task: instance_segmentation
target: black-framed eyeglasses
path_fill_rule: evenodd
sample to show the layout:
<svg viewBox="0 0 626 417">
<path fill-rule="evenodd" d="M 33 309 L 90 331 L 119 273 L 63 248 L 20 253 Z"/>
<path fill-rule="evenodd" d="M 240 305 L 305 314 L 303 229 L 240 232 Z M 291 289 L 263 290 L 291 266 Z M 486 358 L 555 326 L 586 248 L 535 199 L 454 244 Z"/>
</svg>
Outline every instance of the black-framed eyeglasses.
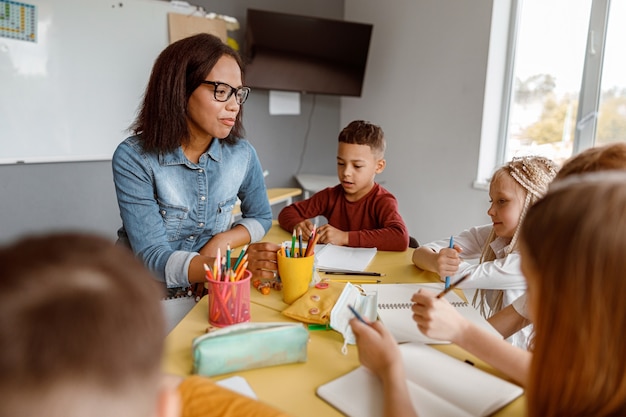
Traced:
<svg viewBox="0 0 626 417">
<path fill-rule="evenodd" d="M 214 96 L 215 100 L 221 102 L 225 102 L 229 100 L 234 93 L 237 104 L 242 105 L 246 101 L 250 91 L 250 87 L 243 87 L 235 88 L 225 83 L 210 81 L 201 81 L 202 84 L 214 85 Z"/>
</svg>

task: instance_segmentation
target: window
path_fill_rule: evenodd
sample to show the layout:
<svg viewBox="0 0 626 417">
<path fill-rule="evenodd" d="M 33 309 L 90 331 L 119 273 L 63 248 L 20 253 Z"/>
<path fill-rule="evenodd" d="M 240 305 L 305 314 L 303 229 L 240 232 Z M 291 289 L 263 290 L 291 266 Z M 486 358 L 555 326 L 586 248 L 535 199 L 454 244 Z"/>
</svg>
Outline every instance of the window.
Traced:
<svg viewBox="0 0 626 417">
<path fill-rule="evenodd" d="M 496 167 L 516 156 L 534 154 L 544 155 L 560 163 L 579 151 L 592 146 L 617 141 L 626 141 L 626 56 L 620 52 L 620 44 L 626 37 L 626 2 L 605 0 L 508 0 L 494 2 L 479 165 L 476 185 L 483 186 Z"/>
</svg>

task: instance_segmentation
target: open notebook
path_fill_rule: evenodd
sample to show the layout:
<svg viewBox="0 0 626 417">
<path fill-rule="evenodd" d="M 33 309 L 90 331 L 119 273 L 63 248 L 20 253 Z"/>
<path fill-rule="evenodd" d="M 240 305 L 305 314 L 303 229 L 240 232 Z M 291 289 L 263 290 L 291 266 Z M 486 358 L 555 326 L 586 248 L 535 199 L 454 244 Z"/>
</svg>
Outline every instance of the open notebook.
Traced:
<svg viewBox="0 0 626 417">
<path fill-rule="evenodd" d="M 328 244 L 317 244 L 315 247 L 315 264 L 317 269 L 321 271 L 329 270 L 347 272 L 363 272 L 367 267 L 377 253 L 377 248 L 358 248 Z M 291 248 L 291 241 L 286 241 L 282 244 L 287 248 Z M 303 249 L 306 249 L 307 244 L 303 243 Z"/>
<path fill-rule="evenodd" d="M 488 416 L 523 394 L 522 388 L 468 364 L 420 343 L 407 343 L 398 346 L 403 356 L 410 396 L 414 407 L 420 417 L 455 417 Z M 336 379 L 318 387 L 317 395 L 346 415 L 352 417 L 379 417 L 383 415 L 383 390 L 380 381 L 368 370 L 362 366 Z"/>
<path fill-rule="evenodd" d="M 378 316 L 388 329 L 392 332 L 398 343 L 411 342 L 418 342 L 432 344 L 444 344 L 449 342 L 430 338 L 421 333 L 412 317 L 411 298 L 414 293 L 423 288 L 436 292 L 443 290 L 443 284 L 429 283 L 427 284 L 369 284 L 359 285 L 367 292 L 377 292 Z M 499 337 L 502 337 L 480 314 L 474 307 L 460 298 L 454 291 L 450 291 L 444 297 L 467 319 L 488 330 Z"/>
<path fill-rule="evenodd" d="M 316 266 L 320 271 L 329 270 L 337 271 L 360 272 L 364 271 L 377 253 L 377 248 L 358 248 L 343 246 L 339 246 L 331 244 L 326 244 L 318 251 L 316 250 Z"/>
</svg>

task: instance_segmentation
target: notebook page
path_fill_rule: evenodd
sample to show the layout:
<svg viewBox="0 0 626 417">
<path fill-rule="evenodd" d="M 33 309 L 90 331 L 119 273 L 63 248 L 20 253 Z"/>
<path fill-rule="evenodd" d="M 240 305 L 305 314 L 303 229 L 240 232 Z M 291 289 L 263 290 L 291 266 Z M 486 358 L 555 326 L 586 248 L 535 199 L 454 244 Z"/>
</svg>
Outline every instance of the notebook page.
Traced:
<svg viewBox="0 0 626 417">
<path fill-rule="evenodd" d="M 431 344 L 446 344 L 450 341 L 442 341 L 425 336 L 418 328 L 412 317 L 411 302 L 411 296 L 421 288 L 437 292 L 443 290 L 443 284 L 433 283 L 423 284 L 365 284 L 360 286 L 366 291 L 376 291 L 378 299 L 378 315 L 380 319 L 395 337 L 398 343 L 411 342 L 417 342 Z M 459 312 L 467 319 L 488 330 L 499 337 L 502 337 L 480 314 L 474 307 L 464 301 L 454 292 L 450 290 L 444 297 L 457 308 Z"/>
<path fill-rule="evenodd" d="M 349 417 L 383 417 L 383 401 L 382 386 L 380 382 L 370 371 L 362 366 L 345 375 L 318 387 L 317 392 L 318 396 Z M 472 415 L 430 392 L 426 389 L 415 384 L 409 382 L 409 391 L 413 405 L 420 417 L 472 417 Z"/>
<path fill-rule="evenodd" d="M 399 346 L 404 360 L 407 379 L 418 385 L 426 387 L 434 394 L 452 403 L 474 416 L 487 416 L 522 395 L 523 388 L 481 370 L 423 344 L 415 343 L 407 343 Z"/>
<path fill-rule="evenodd" d="M 246 379 L 240 376 L 233 376 L 217 381 L 216 384 L 229 389 L 238 393 L 244 395 L 253 399 L 258 399 L 257 395 L 248 383 Z"/>
<path fill-rule="evenodd" d="M 365 270 L 377 252 L 377 248 L 356 248 L 343 246 L 339 246 L 331 244 L 326 244 L 318 252 L 316 244 L 316 267 L 320 270 L 350 271 L 361 272 Z"/>
</svg>

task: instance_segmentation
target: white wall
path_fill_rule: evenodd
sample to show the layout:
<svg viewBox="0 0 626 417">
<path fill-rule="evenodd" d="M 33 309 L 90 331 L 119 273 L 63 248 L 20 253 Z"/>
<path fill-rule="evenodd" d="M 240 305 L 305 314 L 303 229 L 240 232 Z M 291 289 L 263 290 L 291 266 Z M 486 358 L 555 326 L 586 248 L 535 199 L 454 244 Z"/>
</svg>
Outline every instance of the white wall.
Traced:
<svg viewBox="0 0 626 417">
<path fill-rule="evenodd" d="M 388 142 L 387 167 L 378 180 L 399 199 L 401 213 L 412 235 L 423 243 L 448 236 L 474 225 L 487 223 L 488 193 L 472 188 L 477 170 L 489 37 L 492 0 L 394 0 L 387 2 L 376 0 L 345 0 L 345 20 L 374 23 L 363 96 L 357 99 L 341 98 L 341 126 L 354 119 L 366 119 L 383 127 Z"/>
</svg>

